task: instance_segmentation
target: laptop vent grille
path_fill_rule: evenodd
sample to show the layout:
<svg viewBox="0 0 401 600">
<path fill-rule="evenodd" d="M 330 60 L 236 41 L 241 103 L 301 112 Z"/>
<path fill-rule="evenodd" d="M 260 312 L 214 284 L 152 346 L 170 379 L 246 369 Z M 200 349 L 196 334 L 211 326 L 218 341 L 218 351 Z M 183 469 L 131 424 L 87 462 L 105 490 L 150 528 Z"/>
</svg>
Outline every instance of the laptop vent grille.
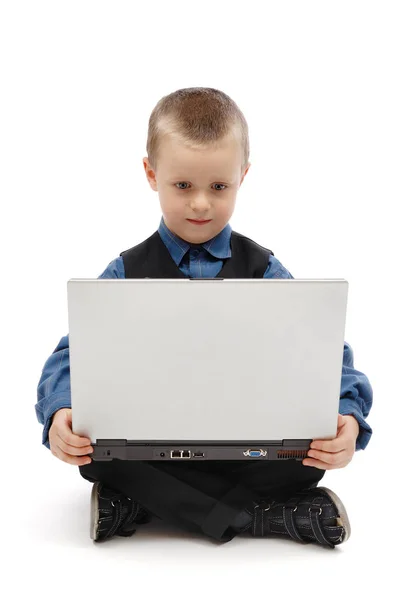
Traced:
<svg viewBox="0 0 401 600">
<path fill-rule="evenodd" d="M 278 450 L 277 453 L 277 459 L 296 458 L 302 458 L 307 457 L 308 450 Z"/>
</svg>

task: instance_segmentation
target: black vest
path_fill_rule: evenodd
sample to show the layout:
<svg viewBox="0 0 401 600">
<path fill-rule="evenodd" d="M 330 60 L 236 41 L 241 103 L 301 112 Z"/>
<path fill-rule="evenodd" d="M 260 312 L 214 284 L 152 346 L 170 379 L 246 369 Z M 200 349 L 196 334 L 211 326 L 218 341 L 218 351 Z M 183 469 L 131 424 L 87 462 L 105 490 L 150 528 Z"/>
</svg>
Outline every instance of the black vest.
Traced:
<svg viewBox="0 0 401 600">
<path fill-rule="evenodd" d="M 125 274 L 125 278 L 187 278 L 176 264 L 160 236 L 157 230 L 153 235 L 141 243 L 119 254 L 123 259 Z M 224 265 L 216 277 L 225 278 L 262 278 L 268 266 L 270 255 L 275 255 L 272 251 L 261 246 L 255 242 L 239 233 L 232 231 L 231 236 L 231 257 L 223 260 Z"/>
</svg>

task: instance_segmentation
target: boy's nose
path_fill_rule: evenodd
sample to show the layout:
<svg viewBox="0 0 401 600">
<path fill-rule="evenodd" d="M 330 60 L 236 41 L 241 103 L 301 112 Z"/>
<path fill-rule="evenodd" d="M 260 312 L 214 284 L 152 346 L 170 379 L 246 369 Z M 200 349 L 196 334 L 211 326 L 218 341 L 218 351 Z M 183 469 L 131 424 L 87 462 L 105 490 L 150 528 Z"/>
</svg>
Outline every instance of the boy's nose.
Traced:
<svg viewBox="0 0 401 600">
<path fill-rule="evenodd" d="M 204 210 L 208 209 L 210 206 L 210 201 L 204 196 L 198 196 L 193 200 L 192 204 L 192 208 L 196 208 L 199 210 L 203 209 Z"/>
</svg>

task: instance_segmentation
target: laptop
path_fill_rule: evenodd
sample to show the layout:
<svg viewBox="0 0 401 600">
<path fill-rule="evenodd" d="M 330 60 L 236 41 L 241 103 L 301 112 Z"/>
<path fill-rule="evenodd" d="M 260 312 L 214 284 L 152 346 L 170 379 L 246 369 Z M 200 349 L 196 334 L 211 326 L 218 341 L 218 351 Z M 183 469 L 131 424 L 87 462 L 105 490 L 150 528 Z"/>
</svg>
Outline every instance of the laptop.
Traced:
<svg viewBox="0 0 401 600">
<path fill-rule="evenodd" d="M 95 460 L 239 460 L 280 460 L 305 458 L 312 440 L 336 438 L 341 383 L 348 283 L 345 279 L 226 279 L 217 277 L 178 279 L 70 279 L 67 283 L 70 359 L 72 430 L 78 435 L 90 438 L 94 451 L 90 456 Z"/>
</svg>

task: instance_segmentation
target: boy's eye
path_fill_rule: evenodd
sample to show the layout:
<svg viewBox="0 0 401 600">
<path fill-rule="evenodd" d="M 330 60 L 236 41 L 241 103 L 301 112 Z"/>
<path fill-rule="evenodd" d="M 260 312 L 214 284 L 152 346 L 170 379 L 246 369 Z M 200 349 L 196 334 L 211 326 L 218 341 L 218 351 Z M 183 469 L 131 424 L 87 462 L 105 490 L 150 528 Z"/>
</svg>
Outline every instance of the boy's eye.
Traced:
<svg viewBox="0 0 401 600">
<path fill-rule="evenodd" d="M 178 183 L 174 185 L 178 186 L 182 185 L 180 184 L 188 185 L 187 182 L 178 182 Z M 224 188 L 228 187 L 224 184 L 223 184 L 215 183 L 217 184 L 212 184 L 218 186 L 223 186 L 223 188 Z M 184 190 L 185 190 L 189 188 L 183 188 L 181 187 L 177 189 Z M 214 191 L 224 191 L 219 189 L 217 190 Z"/>
</svg>

